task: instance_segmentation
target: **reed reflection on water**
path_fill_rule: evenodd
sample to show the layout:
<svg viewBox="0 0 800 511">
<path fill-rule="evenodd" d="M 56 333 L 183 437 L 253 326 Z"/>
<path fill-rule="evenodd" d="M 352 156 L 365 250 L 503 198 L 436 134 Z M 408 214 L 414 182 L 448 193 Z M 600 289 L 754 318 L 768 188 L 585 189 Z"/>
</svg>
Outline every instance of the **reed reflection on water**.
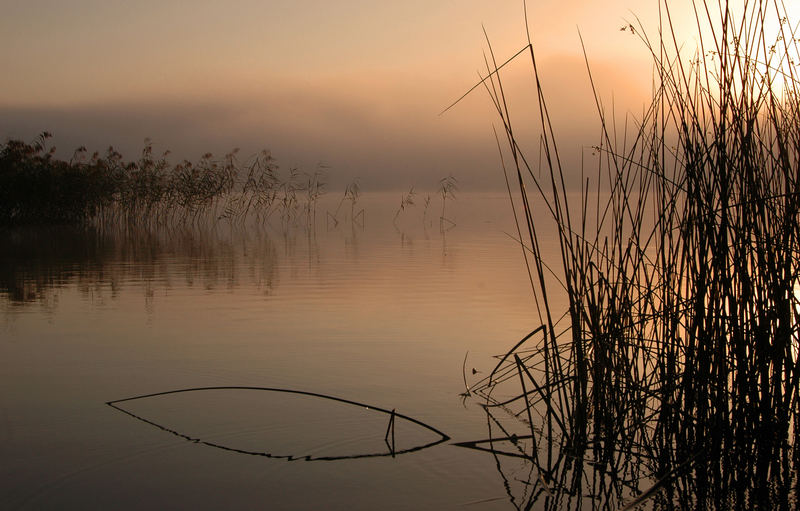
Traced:
<svg viewBox="0 0 800 511">
<path fill-rule="evenodd" d="M 508 238 L 510 214 L 505 197 L 464 194 L 447 206 L 447 215 L 457 226 L 443 230 L 422 201 L 396 215 L 399 193 L 361 196 L 362 222 L 350 222 L 347 202 L 334 224 L 320 214 L 312 230 L 304 224 L 231 225 L 223 221 L 212 224 L 110 229 L 53 227 L 3 231 L 0 247 L 0 313 L 4 319 L 1 351 L 6 364 L 0 377 L 7 390 L 1 403 L 7 414 L 4 458 L 20 469 L 7 474 L 0 488 L 0 502 L 9 507 L 55 508 L 79 502 L 87 489 L 103 504 L 144 484 L 150 489 L 145 500 L 155 506 L 178 502 L 201 509 L 223 504 L 213 494 L 214 484 L 197 489 L 196 480 L 240 481 L 237 495 L 228 497 L 241 506 L 268 497 L 275 508 L 314 507 L 304 496 L 285 493 L 285 485 L 315 485 L 320 499 L 348 502 L 351 508 L 374 508 L 387 495 L 395 495 L 394 508 L 436 506 L 442 508 L 498 497 L 497 482 L 479 467 L 492 463 L 488 458 L 446 444 L 410 451 L 438 440 L 425 435 L 416 440 L 398 418 L 395 458 L 384 442 L 386 418 L 369 430 L 358 412 L 311 403 L 303 416 L 297 402 L 279 402 L 264 393 L 232 408 L 239 396 L 215 400 L 202 394 L 182 413 L 149 401 L 131 412 L 151 422 L 145 424 L 102 404 L 127 397 L 196 387 L 264 387 L 303 391 L 364 403 L 422 421 L 449 436 L 479 438 L 483 427 L 477 408 L 460 406 L 461 362 L 467 349 L 476 366 L 528 325 L 531 302 L 527 284 L 517 278 L 523 268 L 518 245 Z M 284 466 L 279 459 L 238 454 L 234 449 L 256 453 L 342 458 L 340 467 Z M 149 423 L 232 450 L 212 449 L 156 429 Z M 340 197 L 334 196 L 319 210 L 335 212 Z M 316 449 L 321 433 L 329 434 L 333 442 Z M 289 421 L 304 416 L 302 429 Z M 275 483 L 264 484 L 265 472 Z"/>
<path fill-rule="evenodd" d="M 646 508 L 693 507 L 702 489 L 698 473 L 719 474 L 736 482 L 710 491 L 721 507 L 746 505 L 749 499 L 788 509 L 796 502 L 796 474 L 790 451 L 775 443 L 777 469 L 764 486 L 745 489 L 754 476 L 753 465 L 688 447 L 698 423 L 678 417 L 665 424 L 662 400 L 631 380 L 637 374 L 653 383 L 658 374 L 640 351 L 641 364 L 626 365 L 632 347 L 609 354 L 609 365 L 596 368 L 595 374 L 627 374 L 616 395 L 608 395 L 580 412 L 573 349 L 562 332 L 555 343 L 542 327 L 492 365 L 490 355 L 501 355 L 509 339 L 530 327 L 531 305 L 503 303 L 502 293 L 515 289 L 515 301 L 529 297 L 528 283 L 520 280 L 519 248 L 506 234 L 508 225 L 471 221 L 462 214 L 455 230 L 426 229 L 415 217 L 394 216 L 395 201 L 383 198 L 381 215 L 374 204 L 363 213 L 381 228 L 372 231 L 356 224 L 323 226 L 321 219 L 316 230 L 262 228 L 175 226 L 158 230 L 47 228 L 5 232 L 0 257 L 0 289 L 6 314 L 15 315 L 38 305 L 57 322 L 69 311 L 73 293 L 95 310 L 137 295 L 148 316 L 175 309 L 172 300 L 189 301 L 189 318 L 216 329 L 211 351 L 197 343 L 164 338 L 168 343 L 154 348 L 169 355 L 144 364 L 153 374 L 164 373 L 147 386 L 130 377 L 116 390 L 94 395 L 99 403 L 131 395 L 188 387 L 270 383 L 275 376 L 261 370 L 255 374 L 247 357 L 282 375 L 281 386 L 354 399 L 373 385 L 377 389 L 412 372 L 442 375 L 420 379 L 418 393 L 402 396 L 371 391 L 365 401 L 406 411 L 443 381 L 450 382 L 437 390 L 451 406 L 458 405 L 459 363 L 471 333 L 481 338 L 465 363 L 480 369 L 463 376 L 469 387 L 466 416 L 457 419 L 440 403 L 423 405 L 423 420 L 471 452 L 493 461 L 479 474 L 458 475 L 470 487 L 503 489 L 502 500 L 490 490 L 459 501 L 511 504 L 517 508 L 623 507 L 639 503 Z M 382 378 L 368 367 L 384 367 L 385 353 L 365 344 L 336 346 L 347 337 L 375 342 L 401 338 L 401 324 L 416 321 L 435 343 L 456 330 L 445 362 L 425 361 L 409 353 L 393 376 Z M 284 305 L 274 311 L 259 307 L 247 313 L 265 316 L 269 329 L 244 333 L 246 339 L 271 332 L 293 332 L 302 347 L 277 346 L 255 352 L 225 337 L 233 325 L 224 303 L 233 298 L 232 307 L 253 306 L 234 297 L 243 290 Z M 237 436 L 203 441 L 229 454 L 278 453 L 298 440 L 277 440 L 276 432 L 257 427 L 253 448 L 235 442 L 249 433 L 247 415 L 239 410 Z M 351 309 L 367 309 L 376 298 L 394 306 L 395 323 L 374 326 Z M 770 437 L 748 435 L 758 423 L 746 422 L 720 433 L 747 446 Z M 144 421 L 181 438 L 196 439 L 155 413 Z M 195 368 L 174 380 L 175 357 L 203 359 L 201 372 Z M 355 448 L 321 458 L 351 459 L 364 450 L 360 430 L 344 427 L 355 435 Z M 302 341 L 299 326 L 332 338 L 325 348 Z M 505 316 L 480 331 L 475 321 L 440 321 L 445 314 L 475 319 Z M 483 215 L 491 215 L 491 207 L 506 205 L 500 196 L 487 203 L 467 196 Z M 544 371 L 546 362 L 564 364 L 560 379 Z M 420 282 L 442 279 L 433 287 L 415 288 L 409 277 L 422 275 Z M 434 458 L 447 446 L 421 441 Z M 92 384 L 103 386 L 122 376 L 110 373 Z M 200 416 L 193 411 L 180 419 L 196 427 Z M 97 340 L 114 334 L 97 322 Z M 72 351 L 89 365 L 98 355 Z M 550 258 L 557 256 L 556 246 L 541 246 Z M 562 297 L 554 292 L 549 299 L 567 309 Z M 587 419 L 583 428 L 575 428 L 579 412 Z M 202 314 L 219 316 L 203 320 L 192 310 L 199 306 Z M 232 366 L 220 381 L 219 364 Z M 392 449 L 366 451 L 391 457 Z M 133 350 L 141 340 L 114 349 Z M 587 384 L 587 396 L 603 390 Z M 685 438 L 684 443 L 663 444 L 671 438 Z M 427 493 L 417 504 L 423 505 L 435 497 Z M 346 315 L 340 324 L 330 321 L 336 315 Z M 605 416 L 596 416 L 595 404 L 605 410 Z M 162 326 L 148 331 L 161 337 Z M 204 410 L 211 402 L 201 402 L 195 409 Z M 300 448 L 287 456 L 308 454 Z M 498 335 L 500 322 L 509 329 Z M 349 356 L 336 355 L 344 347 Z M 226 349 L 242 355 L 224 355 Z"/>
<path fill-rule="evenodd" d="M 286 307 L 316 308 L 315 316 L 306 316 L 306 321 L 320 322 L 319 331 L 325 331 L 332 326 L 323 324 L 330 317 L 318 314 L 320 309 L 334 306 L 329 302 L 321 302 L 319 297 L 330 284 L 329 277 L 349 281 L 356 279 L 360 265 L 377 270 L 371 275 L 378 280 L 371 286 L 397 306 L 395 312 L 403 315 L 404 303 L 422 305 L 414 310 L 422 329 L 428 329 L 434 338 L 449 330 L 460 329 L 459 338 L 452 341 L 454 348 L 447 356 L 449 369 L 436 369 L 450 385 L 438 390 L 451 405 L 457 405 L 460 380 L 458 365 L 463 354 L 463 345 L 470 342 L 465 330 L 472 330 L 478 335 L 487 337 L 469 356 L 464 368 L 467 374 L 472 366 L 479 368 L 475 374 L 465 375 L 471 395 L 465 402 L 468 414 L 455 420 L 443 405 L 425 406 L 424 420 L 433 427 L 441 430 L 468 451 L 480 454 L 493 461 L 478 475 L 473 471 L 470 476 L 460 475 L 467 486 L 502 489 L 505 497 L 492 503 L 509 503 L 520 509 L 544 507 L 550 509 L 570 508 L 577 505 L 622 507 L 640 501 L 644 507 L 669 508 L 675 505 L 691 506 L 699 490 L 696 478 L 701 466 L 708 471 L 719 471 L 743 485 L 751 475 L 752 465 L 744 465 L 709 456 L 707 451 L 681 451 L 678 445 L 663 451 L 651 440 L 672 435 L 689 435 L 679 429 L 692 425 L 679 419 L 670 423 L 679 430 L 669 432 L 653 422 L 663 410 L 658 400 L 648 395 L 646 388 L 632 388 L 613 398 L 605 398 L 605 404 L 609 413 L 603 423 L 590 411 L 583 412 L 600 428 L 580 443 L 567 421 L 574 420 L 574 402 L 570 401 L 575 381 L 568 363 L 563 378 L 549 381 L 544 372 L 544 360 L 549 356 L 553 364 L 558 356 L 567 364 L 570 359 L 570 348 L 563 344 L 550 345 L 555 348 L 545 353 L 545 345 L 550 341 L 544 329 L 538 329 L 523 343 L 506 353 L 504 361 L 486 364 L 492 360 L 487 355 L 502 355 L 502 349 L 513 334 L 495 335 L 480 333 L 472 322 L 460 327 L 455 321 L 442 325 L 443 329 L 433 326 L 446 308 L 456 306 L 475 315 L 480 310 L 488 318 L 510 308 L 508 304 L 493 304 L 498 309 L 491 309 L 486 300 L 498 302 L 502 295 L 487 289 L 493 282 L 503 288 L 503 279 L 514 280 L 519 298 L 529 294 L 526 283 L 517 279 L 521 266 L 506 267 L 509 261 L 519 259 L 519 247 L 502 232 L 507 229 L 496 224 L 473 224 L 462 216 L 456 229 L 448 231 L 453 240 L 447 241 L 448 234 L 434 229 L 427 234 L 414 221 L 406 224 L 383 223 L 378 231 L 370 232 L 357 226 L 336 226 L 330 231 L 322 227 L 315 233 L 301 228 L 294 231 L 215 228 L 175 227 L 159 231 L 139 230 L 100 231 L 89 229 L 49 228 L 6 233 L 6 241 L 2 245 L 2 290 L 7 314 L 15 315 L 38 304 L 44 305 L 44 313 L 58 322 L 63 314 L 72 313 L 69 295 L 76 294 L 92 308 L 103 308 L 116 301 L 127 303 L 127 297 L 139 295 L 138 308 L 143 301 L 146 313 L 158 315 L 160 309 L 173 310 L 172 300 L 188 300 L 192 303 L 201 303 L 207 294 L 211 300 L 202 310 L 210 312 L 220 307 L 231 293 L 243 290 L 286 303 Z M 200 357 L 204 360 L 201 372 L 187 372 L 177 381 L 171 376 L 160 376 L 151 384 L 143 386 L 137 378 L 127 379 L 119 389 L 98 394 L 94 391 L 96 401 L 108 401 L 139 392 L 162 392 L 182 386 L 252 383 L 256 385 L 270 382 L 272 377 L 262 371 L 254 373 L 249 365 L 241 362 L 221 379 L 215 366 L 233 364 L 235 359 L 221 354 L 219 349 L 240 350 L 237 343 L 225 338 L 225 332 L 232 326 L 225 312 L 216 320 L 201 321 L 203 325 L 219 324 L 217 350 L 198 352 L 200 344 L 183 341 L 176 343 L 167 336 L 168 343 L 154 349 L 171 354 L 163 363 L 155 359 L 144 366 L 155 374 L 169 375 L 177 367 L 172 357 Z M 337 341 L 332 339 L 330 348 L 314 347 L 324 358 L 345 368 L 319 364 L 305 352 L 287 349 L 298 358 L 281 358 L 287 364 L 287 374 L 294 374 L 298 379 L 283 378 L 281 387 L 298 385 L 304 389 L 346 398 L 361 396 L 357 388 L 368 388 L 372 385 L 386 386 L 388 381 L 367 370 L 371 380 L 359 377 L 350 382 L 346 377 L 339 383 L 323 374 L 343 375 L 348 371 L 365 374 L 356 364 L 380 366 L 382 362 L 368 354 L 373 350 L 362 343 L 357 349 L 361 353 L 359 362 L 351 363 L 335 355 Z M 490 267 L 495 269 L 494 279 L 477 283 L 473 290 L 486 289 L 487 296 L 473 295 L 475 309 L 466 308 L 446 293 L 465 296 L 468 287 L 447 290 L 456 283 L 445 280 L 440 289 L 427 288 L 428 297 L 410 291 L 415 286 L 399 287 L 399 283 L 383 279 L 378 270 L 388 264 L 395 265 L 394 271 L 404 275 L 422 274 L 430 276 L 431 255 L 434 260 L 433 266 L 467 282 L 478 274 L 485 274 Z M 244 408 L 234 413 L 239 433 L 231 439 L 207 440 L 208 445 L 219 446 L 230 455 L 242 452 L 285 453 L 280 449 L 298 441 L 288 437 L 279 441 L 276 432 L 262 427 L 256 429 L 253 447 L 236 443 L 236 438 L 247 439 L 249 423 L 257 423 L 245 418 Z M 778 479 L 773 479 L 764 489 L 768 501 L 778 507 L 793 506 L 796 480 L 793 464 L 789 463 Z M 392 326 L 379 331 L 368 327 L 363 332 L 364 324 L 362 320 L 346 322 L 342 334 L 329 329 L 332 338 L 372 336 L 372 342 L 391 337 Z M 262 309 L 256 314 L 266 314 L 274 331 L 297 332 L 297 320 L 304 315 L 284 309 L 273 315 Z M 399 401 L 402 410 L 408 410 L 411 403 L 427 401 L 423 394 L 405 395 L 401 401 L 378 392 L 363 400 L 391 409 Z M 465 246 L 456 240 L 469 229 L 474 229 L 475 240 L 485 240 L 488 236 L 482 225 L 489 225 L 489 231 L 494 232 L 492 250 L 477 241 L 469 251 L 471 257 L 455 264 L 464 253 Z M 530 305 L 519 306 L 515 319 L 507 315 L 503 321 L 509 325 L 514 323 L 517 334 L 530 326 Z M 164 411 L 144 416 L 149 423 L 179 436 L 186 433 L 165 420 Z M 362 299 L 351 287 L 349 291 L 338 290 L 332 294 L 356 302 L 356 307 L 364 308 L 371 298 Z M 346 459 L 364 451 L 359 432 L 354 439 L 355 448 L 338 452 L 331 457 Z M 426 362 L 411 357 L 406 370 L 396 372 L 395 379 L 408 371 L 425 371 Z M 345 260 L 335 264 L 330 263 L 335 258 L 331 240 L 343 250 Z M 199 416 L 196 411 L 178 418 L 196 428 Z M 316 424 L 333 432 L 338 431 L 331 413 L 325 423 Z M 384 219 L 392 217 L 395 202 L 385 200 Z M 304 366 L 311 366 L 319 373 L 314 384 L 306 375 Z M 432 307 L 443 299 L 448 302 L 427 317 L 423 309 Z M 97 355 L 73 351 L 71 356 L 77 356 L 91 363 Z M 95 335 L 100 339 L 111 334 L 98 322 Z M 255 358 L 272 370 L 279 369 L 259 353 Z M 437 443 L 431 446 L 431 456 L 438 457 L 441 449 L 450 449 Z M 221 408 L 209 401 L 201 401 L 195 409 Z M 421 387 L 431 391 L 431 385 L 440 385 L 429 378 L 420 382 Z M 306 276 L 316 280 L 316 287 L 309 285 L 297 286 Z M 374 222 L 378 221 L 376 208 L 364 211 Z M 52 371 L 55 366 L 48 366 L 44 356 L 37 364 L 43 364 L 43 370 Z M 613 417 L 625 417 L 630 413 L 632 418 L 621 422 L 614 422 Z M 290 452 L 290 456 L 308 454 L 301 448 Z M 109 380 L 94 379 L 93 384 L 108 385 Z M 658 473 L 658 463 L 665 463 L 669 469 Z M 473 498 L 456 501 L 483 501 L 480 493 Z M 482 496 L 498 500 L 497 494 L 490 491 Z M 422 505 L 434 498 L 429 494 L 418 502 Z M 636 371 L 656 377 L 643 366 Z M 245 350 L 242 356 L 252 358 L 255 352 Z M 272 358 L 280 355 L 271 347 L 268 352 Z M 669 453 L 666 463 L 658 461 L 665 452 Z M 276 322 L 281 315 L 287 324 L 283 326 Z M 136 349 L 135 345 L 129 346 L 119 345 L 125 350 Z M 486 204 L 475 198 L 468 198 L 475 204 Z M 419 250 L 432 243 L 434 250 Z M 734 430 L 724 434 L 740 438 Z M 748 502 L 731 497 L 731 503 Z M 508 251 L 498 252 L 497 246 L 505 246 Z M 126 378 L 109 373 L 106 378 Z M 381 423 L 378 428 L 383 436 L 385 424 Z M 397 265 L 402 262 L 410 268 L 404 269 Z M 354 434 L 360 430 L 349 427 L 349 431 Z M 397 324 L 415 319 L 399 319 Z M 19 356 L 10 351 L 12 361 Z M 251 332 L 248 336 L 265 334 L 259 332 Z M 502 204 L 502 197 L 491 203 Z M 27 395 L 28 390 L 20 390 L 21 395 Z M 480 397 L 483 403 L 475 402 L 475 397 Z M 392 450 L 383 452 L 391 458 Z M 678 452 L 685 452 L 687 456 L 679 457 Z M 427 446 L 428 441 L 422 440 L 420 445 Z M 140 432 L 147 437 L 153 433 Z M 376 350 L 374 355 L 385 356 Z M 559 300 L 555 293 L 551 300 Z M 481 208 L 485 215 L 490 210 Z M 357 356 L 358 351 L 347 351 Z M 257 380 L 253 374 L 262 374 Z M 459 460 L 459 455 L 449 455 Z M 664 493 L 668 487 L 672 493 Z M 732 487 L 728 492 L 734 496 Z"/>
<path fill-rule="evenodd" d="M 4 232 L 0 252 L 0 290 L 11 304 L 51 303 L 62 287 L 73 286 L 85 297 L 107 293 L 113 298 L 125 284 L 145 285 L 147 295 L 152 295 L 154 286 L 170 286 L 177 278 L 189 286 L 199 285 L 207 289 L 235 287 L 241 278 L 240 271 L 246 271 L 253 282 L 267 292 L 274 286 L 279 258 L 275 244 L 267 233 L 249 230 L 204 229 L 188 226 L 171 226 L 155 230 L 147 228 L 113 229 L 104 230 L 88 227 L 40 226 Z M 236 242 L 247 245 L 246 254 L 239 254 L 234 246 Z"/>
</svg>

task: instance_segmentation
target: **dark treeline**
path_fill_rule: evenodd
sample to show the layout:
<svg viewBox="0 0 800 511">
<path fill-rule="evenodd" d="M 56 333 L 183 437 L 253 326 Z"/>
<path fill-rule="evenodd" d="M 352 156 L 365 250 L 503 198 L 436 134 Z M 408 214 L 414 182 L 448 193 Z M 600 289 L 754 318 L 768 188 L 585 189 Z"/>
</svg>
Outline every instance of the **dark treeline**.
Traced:
<svg viewBox="0 0 800 511">
<path fill-rule="evenodd" d="M 169 152 L 154 157 L 151 144 L 147 140 L 139 160 L 127 161 L 111 147 L 104 154 L 96 153 L 89 155 L 84 147 L 77 149 L 69 162 L 56 158 L 54 148 L 47 149 L 47 141 L 51 135 L 45 131 L 32 143 L 12 139 L 0 146 L 0 225 L 55 224 L 78 224 L 92 222 L 123 222 L 141 224 L 196 221 L 205 215 L 237 221 L 253 215 L 264 221 L 275 214 L 285 221 L 304 213 L 312 213 L 317 200 L 325 189 L 323 166 L 312 173 L 302 173 L 293 168 L 282 174 L 269 152 L 264 151 L 242 163 L 238 158 L 236 149 L 217 161 L 209 152 L 194 163 L 187 160 L 172 165 L 168 160 Z"/>
</svg>

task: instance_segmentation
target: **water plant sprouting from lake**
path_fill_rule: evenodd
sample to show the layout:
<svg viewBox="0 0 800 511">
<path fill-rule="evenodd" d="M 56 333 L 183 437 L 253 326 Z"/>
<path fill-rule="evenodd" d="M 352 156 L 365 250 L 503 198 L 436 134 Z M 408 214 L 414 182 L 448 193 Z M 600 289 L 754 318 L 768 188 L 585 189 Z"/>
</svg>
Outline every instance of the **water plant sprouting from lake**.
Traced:
<svg viewBox="0 0 800 511">
<path fill-rule="evenodd" d="M 458 189 L 457 180 L 452 174 L 441 179 L 438 184 L 438 191 L 442 199 L 442 211 L 440 217 L 440 230 L 443 232 L 455 226 L 455 222 L 454 222 L 446 216 L 446 207 L 448 199 L 453 201 L 455 198 L 455 193 Z"/>
<path fill-rule="evenodd" d="M 335 211 L 332 214 L 329 210 L 326 217 L 327 225 L 335 227 L 339 224 L 342 205 L 346 202 L 350 202 L 350 219 L 352 224 L 364 228 L 365 212 L 364 208 L 356 209 L 357 204 L 361 194 L 361 189 L 358 178 L 354 178 L 345 188 L 343 195 L 340 200 Z"/>
<path fill-rule="evenodd" d="M 449 175 L 436 181 L 432 193 L 437 194 L 442 198 L 442 207 L 439 219 L 440 223 L 440 232 L 444 233 L 457 225 L 452 219 L 445 216 L 446 208 L 448 201 L 454 201 L 456 197 L 455 193 L 458 189 L 457 180 L 451 173 Z M 415 207 L 420 203 L 417 190 L 412 185 L 406 193 L 401 193 L 398 207 L 393 218 L 393 223 L 397 228 L 399 219 L 403 213 Z M 431 193 L 426 193 L 421 202 L 422 206 L 422 224 L 427 227 L 430 223 L 428 217 L 432 201 Z"/>
<path fill-rule="evenodd" d="M 700 1 L 695 4 L 699 47 L 695 56 L 687 57 L 675 29 L 668 2 L 659 2 L 662 24 L 654 41 L 641 24 L 624 26 L 651 52 L 655 70 L 652 102 L 640 118 L 617 124 L 596 96 L 601 130 L 592 170 L 582 167 L 578 191 L 572 193 L 559 151 L 532 40 L 517 55 L 530 58 L 541 129 L 539 170 L 523 151 L 511 120 L 499 65 L 489 47 L 488 77 L 482 82 L 496 107 L 507 147 L 502 156 L 541 326 L 506 354 L 491 374 L 468 389 L 484 397 L 493 439 L 464 446 L 492 451 L 498 459 L 524 458 L 531 465 L 529 483 L 512 501 L 522 510 L 538 502 L 548 509 L 571 509 L 588 497 L 592 508 L 632 508 L 642 503 L 659 508 L 790 508 L 797 503 L 797 469 L 800 458 L 800 182 L 800 99 L 798 35 L 780 0 L 759 0 L 741 3 Z M 547 257 L 549 242 L 541 237 L 544 222 L 553 222 L 558 232 L 555 261 Z M 553 308 L 562 298 L 567 311 Z"/>
<path fill-rule="evenodd" d="M 393 223 L 396 225 L 398 217 L 405 209 L 409 207 L 414 206 L 416 193 L 413 186 L 412 186 L 407 193 L 401 194 L 401 199 L 398 207 L 393 218 Z"/>
<path fill-rule="evenodd" d="M 150 141 L 146 140 L 140 158 L 135 161 L 125 161 L 120 153 L 110 147 L 103 156 L 97 152 L 89 156 L 82 146 L 69 161 L 57 159 L 53 148 L 48 149 L 47 142 L 51 135 L 44 131 L 33 143 L 11 140 L 0 146 L 0 225 L 43 224 L 121 224 L 143 226 L 207 222 L 221 220 L 239 225 L 251 217 L 262 224 L 278 217 L 284 226 L 296 222 L 303 216 L 310 222 L 315 215 L 317 201 L 326 191 L 326 166 L 320 165 L 311 175 L 294 168 L 282 173 L 269 151 L 263 151 L 244 161 L 239 160 L 238 150 L 232 151 L 219 160 L 207 152 L 196 162 L 185 160 L 173 165 L 168 161 L 169 151 L 155 157 Z"/>
</svg>

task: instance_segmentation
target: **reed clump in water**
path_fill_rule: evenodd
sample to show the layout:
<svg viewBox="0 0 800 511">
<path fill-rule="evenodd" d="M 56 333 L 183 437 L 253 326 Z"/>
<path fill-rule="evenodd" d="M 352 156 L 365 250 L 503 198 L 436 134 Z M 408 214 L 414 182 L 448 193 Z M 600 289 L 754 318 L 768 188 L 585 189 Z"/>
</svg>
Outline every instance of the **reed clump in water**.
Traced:
<svg viewBox="0 0 800 511">
<path fill-rule="evenodd" d="M 45 132 L 30 145 L 13 139 L 0 147 L 0 224 L 25 223 L 71 223 L 82 220 L 91 212 L 102 206 L 105 199 L 112 194 L 113 178 L 107 170 L 113 161 L 103 161 L 90 168 L 55 159 L 52 150 L 46 150 L 46 141 L 50 134 Z"/>
<path fill-rule="evenodd" d="M 441 179 L 438 184 L 438 191 L 442 199 L 442 211 L 440 217 L 440 231 L 445 232 L 457 224 L 450 219 L 445 216 L 447 199 L 455 200 L 455 193 L 458 188 L 456 179 L 453 175 L 449 175 L 446 177 Z"/>
<path fill-rule="evenodd" d="M 59 160 L 46 144 L 51 135 L 45 131 L 33 143 L 11 140 L 0 146 L 0 225 L 51 224 L 117 224 L 147 226 L 225 220 L 240 224 L 250 217 L 264 223 L 274 215 L 285 224 L 304 216 L 310 221 L 315 215 L 317 201 L 326 189 L 324 165 L 310 175 L 293 168 L 283 175 L 269 152 L 264 151 L 243 162 L 238 159 L 238 150 L 234 150 L 218 161 L 211 153 L 206 153 L 196 163 L 186 160 L 173 165 L 167 160 L 168 152 L 156 158 L 148 139 L 138 161 L 126 161 L 111 146 L 103 156 L 98 153 L 88 156 L 85 148 L 80 147 L 69 161 Z"/>
<path fill-rule="evenodd" d="M 741 5 L 729 1 L 696 3 L 699 52 L 689 63 L 682 52 L 667 2 L 660 3 L 663 20 L 658 41 L 649 40 L 643 27 L 626 26 L 650 50 L 656 70 L 652 102 L 641 118 L 619 130 L 597 100 L 601 124 L 595 171 L 582 171 L 579 191 L 570 190 L 555 139 L 531 40 L 521 54 L 530 58 L 541 119 L 541 169 L 533 168 L 515 136 L 497 63 L 492 58 L 485 84 L 501 120 L 509 158 L 504 157 L 518 224 L 542 326 L 507 353 L 490 376 L 469 388 L 486 397 L 491 425 L 505 434 L 518 453 L 521 438 L 496 418 L 501 410 L 529 427 L 525 456 L 540 474 L 530 480 L 521 509 L 542 498 L 547 509 L 568 508 L 590 496 L 593 508 L 633 506 L 646 502 L 659 508 L 792 508 L 798 500 L 800 344 L 800 86 L 797 79 L 798 35 L 780 0 L 759 0 Z M 548 260 L 543 222 L 555 222 L 558 260 Z M 557 297 L 563 298 L 567 311 L 553 309 Z M 778 27 L 778 34 L 768 39 L 769 22 Z M 532 213 L 541 204 L 547 215 Z"/>
</svg>

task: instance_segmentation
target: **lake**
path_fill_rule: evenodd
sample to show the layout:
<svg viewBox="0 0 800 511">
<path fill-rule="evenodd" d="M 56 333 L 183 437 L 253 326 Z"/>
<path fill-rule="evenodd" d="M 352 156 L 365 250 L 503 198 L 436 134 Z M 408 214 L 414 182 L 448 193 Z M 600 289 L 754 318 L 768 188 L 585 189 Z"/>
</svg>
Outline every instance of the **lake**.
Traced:
<svg viewBox="0 0 800 511">
<path fill-rule="evenodd" d="M 149 230 L 45 228 L 6 232 L 0 245 L 0 385 L 0 455 L 1 459 L 0 507 L 7 509 L 509 509 L 524 503 L 536 474 L 523 459 L 500 465 L 493 455 L 452 444 L 487 438 L 487 417 L 477 400 L 460 396 L 466 386 L 492 370 L 495 359 L 539 324 L 520 246 L 509 235 L 516 232 L 507 196 L 500 194 L 462 194 L 447 203 L 447 221 L 440 226 L 441 198 L 434 195 L 427 211 L 421 200 L 397 214 L 401 193 L 364 194 L 351 212 L 346 205 L 334 216 L 340 195 L 327 194 L 310 224 L 301 219 L 235 227 L 221 221 L 212 226 L 173 225 Z M 132 397 L 208 387 L 212 388 L 111 403 Z"/>
</svg>

